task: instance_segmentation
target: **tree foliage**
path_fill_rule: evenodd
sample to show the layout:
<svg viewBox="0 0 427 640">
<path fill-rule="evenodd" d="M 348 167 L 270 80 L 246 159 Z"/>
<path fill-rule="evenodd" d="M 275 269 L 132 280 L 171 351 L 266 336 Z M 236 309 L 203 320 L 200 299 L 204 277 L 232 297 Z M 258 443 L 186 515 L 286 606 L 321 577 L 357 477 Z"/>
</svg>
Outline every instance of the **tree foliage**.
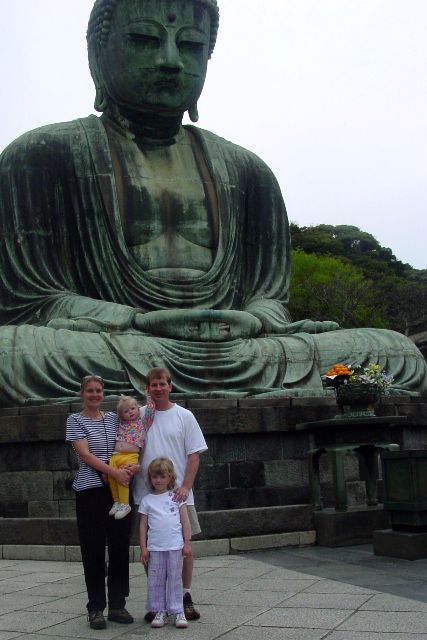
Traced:
<svg viewBox="0 0 427 640">
<path fill-rule="evenodd" d="M 293 267 L 291 283 L 291 313 L 295 319 L 306 318 L 336 320 L 342 327 L 368 326 L 389 328 L 404 332 L 407 324 L 425 313 L 427 302 L 427 271 L 415 269 L 397 259 L 389 248 L 383 246 L 370 234 L 350 225 L 320 225 L 309 227 L 300 227 L 292 222 L 291 229 L 293 249 Z"/>
</svg>

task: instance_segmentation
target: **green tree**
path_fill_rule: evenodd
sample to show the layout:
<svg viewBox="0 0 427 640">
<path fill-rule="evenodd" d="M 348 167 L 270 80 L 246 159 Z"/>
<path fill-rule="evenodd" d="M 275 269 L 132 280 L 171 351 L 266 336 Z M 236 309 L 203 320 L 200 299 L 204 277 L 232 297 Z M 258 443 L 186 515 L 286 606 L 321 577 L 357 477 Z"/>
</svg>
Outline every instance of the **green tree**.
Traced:
<svg viewBox="0 0 427 640">
<path fill-rule="evenodd" d="M 292 272 L 290 296 L 290 311 L 294 319 L 310 318 L 316 320 L 333 320 L 346 328 L 364 326 L 385 327 L 381 306 L 378 302 L 372 284 L 365 278 L 363 272 L 349 263 L 345 263 L 341 259 L 327 256 L 316 256 L 297 249 L 293 251 L 292 260 Z"/>
<path fill-rule="evenodd" d="M 385 327 L 405 332 L 406 324 L 425 314 L 427 303 L 427 270 L 415 270 L 408 264 L 403 263 L 397 259 L 390 248 L 384 247 L 370 234 L 350 225 L 320 225 L 308 227 L 301 227 L 291 222 L 291 233 L 293 248 L 318 257 L 333 257 L 339 259 L 343 264 L 352 265 L 364 279 L 371 300 L 364 302 L 364 310 L 355 315 L 354 327 L 360 316 L 367 314 L 364 326 Z M 364 298 L 362 294 L 360 305 Z"/>
</svg>

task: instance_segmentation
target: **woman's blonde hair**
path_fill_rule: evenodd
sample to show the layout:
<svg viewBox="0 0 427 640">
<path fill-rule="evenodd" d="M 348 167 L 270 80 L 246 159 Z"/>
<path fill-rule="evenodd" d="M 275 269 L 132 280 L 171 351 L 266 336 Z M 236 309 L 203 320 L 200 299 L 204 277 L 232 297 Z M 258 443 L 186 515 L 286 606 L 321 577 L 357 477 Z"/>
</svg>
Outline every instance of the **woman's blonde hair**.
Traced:
<svg viewBox="0 0 427 640">
<path fill-rule="evenodd" d="M 176 480 L 176 476 L 173 463 L 170 459 L 166 458 L 159 457 L 152 460 L 149 466 L 147 471 L 149 484 L 152 489 L 154 488 L 151 482 L 151 476 L 156 475 L 169 476 L 169 481 L 167 487 L 168 490 L 171 490 L 175 488 Z"/>
<path fill-rule="evenodd" d="M 80 388 L 80 393 L 83 393 L 86 387 L 89 383 L 94 381 L 98 383 L 104 388 L 104 382 L 101 376 L 89 374 L 84 376 L 81 381 Z"/>
<path fill-rule="evenodd" d="M 138 406 L 137 400 L 134 398 L 130 396 L 126 396 L 122 395 L 117 405 L 117 409 L 116 410 L 119 417 L 120 418 L 122 417 L 122 413 L 126 408 L 132 404 L 136 404 Z"/>
</svg>

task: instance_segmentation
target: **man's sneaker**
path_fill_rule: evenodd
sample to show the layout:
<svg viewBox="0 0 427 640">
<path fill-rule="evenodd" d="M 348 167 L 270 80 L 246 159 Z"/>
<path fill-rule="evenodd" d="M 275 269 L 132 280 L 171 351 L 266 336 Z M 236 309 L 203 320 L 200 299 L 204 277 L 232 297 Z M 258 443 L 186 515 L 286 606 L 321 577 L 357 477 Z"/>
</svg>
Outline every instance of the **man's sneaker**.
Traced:
<svg viewBox="0 0 427 640">
<path fill-rule="evenodd" d="M 154 619 L 156 615 L 156 612 L 151 611 L 147 611 L 144 617 L 144 619 L 147 623 L 151 623 Z"/>
<path fill-rule="evenodd" d="M 106 626 L 106 621 L 102 611 L 98 610 L 90 610 L 87 617 L 89 624 L 90 628 L 96 630 L 105 629 L 107 625 Z"/>
<path fill-rule="evenodd" d="M 108 612 L 108 620 L 123 624 L 130 624 L 134 622 L 134 619 L 125 608 L 118 609 L 114 609 L 110 608 Z"/>
<path fill-rule="evenodd" d="M 186 628 L 188 627 L 188 623 L 186 618 L 184 612 L 179 612 L 181 613 L 176 614 L 175 621 L 175 627 L 178 628 Z"/>
<path fill-rule="evenodd" d="M 196 620 L 200 618 L 200 614 L 194 607 L 194 606 L 190 592 L 185 592 L 183 598 L 183 603 L 184 613 L 187 620 Z"/>
<path fill-rule="evenodd" d="M 118 509 L 119 509 L 120 505 L 120 503 L 118 502 L 114 502 L 109 512 L 110 517 L 111 516 L 114 516 Z"/>
<path fill-rule="evenodd" d="M 161 611 L 156 613 L 154 618 L 151 623 L 151 627 L 154 628 L 160 628 L 166 625 L 167 623 L 167 613 L 163 611 Z"/>
<path fill-rule="evenodd" d="M 119 504 L 119 506 L 116 511 L 113 517 L 117 520 L 123 519 L 125 517 L 131 512 L 131 508 L 129 505 L 125 504 Z"/>
</svg>

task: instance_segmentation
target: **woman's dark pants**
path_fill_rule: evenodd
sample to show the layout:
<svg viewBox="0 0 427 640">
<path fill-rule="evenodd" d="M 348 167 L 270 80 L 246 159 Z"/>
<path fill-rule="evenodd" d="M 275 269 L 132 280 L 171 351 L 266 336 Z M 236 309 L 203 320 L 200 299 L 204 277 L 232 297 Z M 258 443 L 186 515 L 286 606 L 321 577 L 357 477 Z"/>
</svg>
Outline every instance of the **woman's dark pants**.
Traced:
<svg viewBox="0 0 427 640">
<path fill-rule="evenodd" d="M 112 499 L 108 486 L 76 492 L 76 512 L 81 551 L 88 597 L 87 611 L 98 610 L 103 611 L 106 606 L 105 579 L 105 546 L 108 545 L 108 603 L 110 609 L 122 609 L 125 605 L 125 600 L 129 593 L 129 545 L 131 526 L 131 514 L 120 520 L 108 515 L 109 510 L 112 505 Z"/>
</svg>

